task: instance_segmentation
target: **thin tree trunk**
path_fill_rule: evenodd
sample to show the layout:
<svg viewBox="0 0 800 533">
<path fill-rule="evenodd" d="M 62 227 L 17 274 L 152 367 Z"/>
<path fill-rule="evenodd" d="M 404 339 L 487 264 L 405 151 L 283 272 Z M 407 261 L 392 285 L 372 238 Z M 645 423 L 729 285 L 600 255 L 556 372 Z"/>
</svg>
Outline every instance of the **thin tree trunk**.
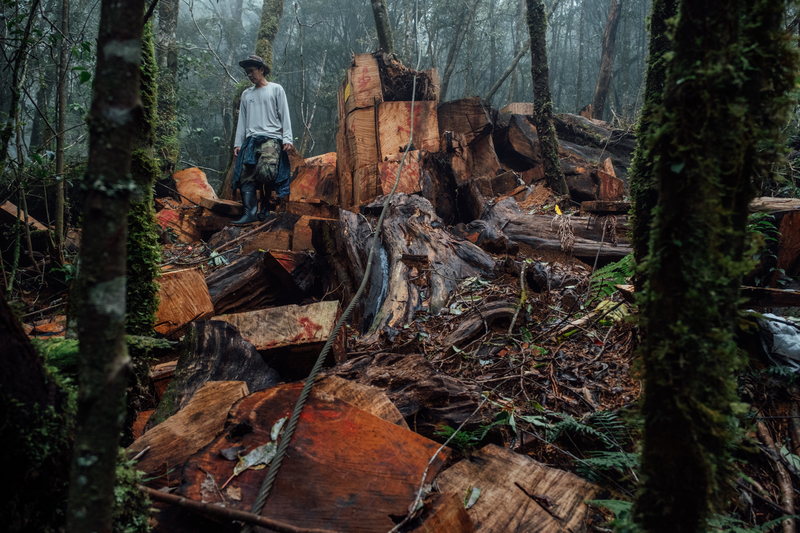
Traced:
<svg viewBox="0 0 800 533">
<path fill-rule="evenodd" d="M 56 181 L 55 226 L 55 248 L 52 260 L 59 265 L 64 263 L 63 255 L 65 228 L 65 212 L 64 161 L 65 139 L 67 105 L 66 100 L 66 86 L 68 70 L 68 43 L 65 39 L 61 41 L 58 78 L 58 119 L 56 143 Z M 69 35 L 69 13 L 70 5 L 69 0 L 62 0 L 61 32 L 65 36 Z"/>
<path fill-rule="evenodd" d="M 96 72 L 89 121 L 90 132 L 89 155 L 86 177 L 87 190 L 83 211 L 83 236 L 81 250 L 81 272 L 70 299 L 80 299 L 77 315 L 77 328 L 80 350 L 78 412 L 66 520 L 68 533 L 108 532 L 112 530 L 115 471 L 130 365 L 125 343 L 126 277 L 126 244 L 129 201 L 132 141 L 140 124 L 142 109 L 139 87 L 142 26 L 145 5 L 143 0 L 103 0 L 101 7 Z"/>
<path fill-rule="evenodd" d="M 472 17 L 480 0 L 474 0 L 470 9 L 462 11 L 461 17 L 455 29 L 454 36 L 450 46 L 444 72 L 441 79 L 440 92 L 440 101 L 445 101 L 451 77 L 454 71 L 460 49 L 466 34 Z"/>
<path fill-rule="evenodd" d="M 380 49 L 389 54 L 394 53 L 394 44 L 391 25 L 385 0 L 371 0 L 371 4 L 374 17 L 379 44 Z"/>
<path fill-rule="evenodd" d="M 261 57 L 272 72 L 273 65 L 273 47 L 275 38 L 277 34 L 284 7 L 284 0 L 264 0 L 255 48 L 255 54 Z"/>
<path fill-rule="evenodd" d="M 576 113 L 583 107 L 581 103 L 581 97 L 583 78 L 583 71 L 584 39 L 586 9 L 586 0 L 581 1 L 581 10 L 579 26 L 579 35 L 578 40 L 579 44 L 578 51 L 578 68 L 576 84 L 576 97 L 574 109 Z"/>
<path fill-rule="evenodd" d="M 180 144 L 177 127 L 175 122 L 176 112 L 176 79 L 178 63 L 176 40 L 176 30 L 179 11 L 179 0 L 160 0 L 158 7 L 158 29 L 156 43 L 156 55 L 158 70 L 157 92 L 158 96 L 158 116 L 156 130 L 156 143 L 155 148 L 160 160 L 160 178 L 172 175 L 176 171 L 180 148 Z"/>
<path fill-rule="evenodd" d="M 617 31 L 623 0 L 611 0 L 611 4 L 603 38 L 601 62 L 597 83 L 592 103 L 592 112 L 595 119 L 602 120 L 604 115 L 605 105 L 613 73 L 614 51 Z"/>
<path fill-rule="evenodd" d="M 543 0 L 527 0 L 527 22 L 530 36 L 531 58 L 532 63 L 531 67 L 534 102 L 534 121 L 539 139 L 542 155 L 544 172 L 547 185 L 557 194 L 563 195 L 569 192 L 561 166 L 558 154 L 558 144 L 553 123 L 553 105 L 549 82 L 549 71 L 547 61 L 546 39 L 547 21 Z"/>
</svg>

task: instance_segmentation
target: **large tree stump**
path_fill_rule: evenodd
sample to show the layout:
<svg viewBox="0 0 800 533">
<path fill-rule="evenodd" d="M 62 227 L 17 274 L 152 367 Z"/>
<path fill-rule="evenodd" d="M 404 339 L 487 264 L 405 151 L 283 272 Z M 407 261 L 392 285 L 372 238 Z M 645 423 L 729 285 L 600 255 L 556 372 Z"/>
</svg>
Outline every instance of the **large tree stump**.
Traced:
<svg viewBox="0 0 800 533">
<path fill-rule="evenodd" d="M 378 107 L 378 118 L 379 157 L 382 161 L 388 156 L 403 152 L 410 139 L 411 115 L 411 101 L 397 101 L 395 102 L 385 102 Z M 416 101 L 414 105 L 414 136 L 413 143 L 414 149 L 435 152 L 439 152 L 439 132 L 436 107 L 436 101 Z"/>
<path fill-rule="evenodd" d="M 542 162 L 538 136 L 535 128 L 524 115 L 515 114 L 509 115 L 499 114 L 497 121 L 497 126 L 493 133 L 493 138 L 495 149 L 500 160 L 504 165 L 516 171 L 521 172 L 540 166 Z"/>
<path fill-rule="evenodd" d="M 198 168 L 194 167 L 174 173 L 173 178 L 175 179 L 177 191 L 181 196 L 181 203 L 188 205 L 200 205 L 201 198 L 205 198 L 217 200 L 218 198 L 212 187 L 208 183 L 207 178 L 204 172 Z"/>
<path fill-rule="evenodd" d="M 208 381 L 244 381 L 249 391 L 256 392 L 275 385 L 280 379 L 278 373 L 267 365 L 260 354 L 251 343 L 243 338 L 235 327 L 225 321 L 211 320 L 196 323 L 191 327 L 182 341 L 181 352 L 173 377 L 161 401 L 146 426 L 148 430 L 165 420 L 186 406 L 197 391 Z"/>
<path fill-rule="evenodd" d="M 448 131 L 458 134 L 464 134 L 467 144 L 477 137 L 491 135 L 496 117 L 496 111 L 486 102 L 477 97 L 471 97 L 463 99 L 445 102 L 438 107 L 438 123 L 440 136 Z"/>
</svg>

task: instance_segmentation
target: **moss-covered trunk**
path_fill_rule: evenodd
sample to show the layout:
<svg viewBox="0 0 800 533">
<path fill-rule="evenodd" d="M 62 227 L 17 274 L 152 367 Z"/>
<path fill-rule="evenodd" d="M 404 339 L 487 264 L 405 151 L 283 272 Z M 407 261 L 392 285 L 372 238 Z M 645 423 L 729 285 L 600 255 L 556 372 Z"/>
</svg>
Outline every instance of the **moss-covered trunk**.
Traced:
<svg viewBox="0 0 800 533">
<path fill-rule="evenodd" d="M 530 37 L 531 57 L 532 63 L 531 67 L 534 102 L 534 120 L 542 153 L 543 166 L 547 185 L 557 194 L 563 195 L 569 192 L 560 163 L 558 152 L 558 143 L 553 122 L 553 105 L 549 82 L 549 72 L 546 47 L 547 18 L 542 0 L 527 0 L 527 23 Z"/>
<path fill-rule="evenodd" d="M 646 268 L 647 278 L 641 304 L 646 334 L 643 352 L 645 391 L 642 413 L 644 418 L 644 444 L 640 490 L 633 515 L 646 532 L 691 532 L 708 530 L 703 520 L 725 504 L 727 491 L 735 473 L 731 452 L 736 436 L 732 419 L 739 411 L 733 371 L 742 363 L 733 338 L 741 278 L 747 267 L 744 256 L 748 204 L 754 191 L 751 181 L 767 172 L 778 153 L 780 128 L 787 117 L 787 95 L 794 83 L 797 56 L 780 28 L 784 3 L 776 0 L 713 0 L 681 3 L 664 95 L 664 110 L 650 153 L 659 193 Z"/>
<path fill-rule="evenodd" d="M 158 71 L 157 84 L 157 114 L 155 152 L 159 158 L 160 170 L 160 177 L 168 177 L 176 171 L 180 147 L 176 122 L 176 80 L 178 61 L 176 38 L 176 30 L 179 11 L 179 0 L 160 0 L 158 7 L 157 60 Z"/>
<path fill-rule="evenodd" d="M 80 358 L 77 428 L 71 471 L 67 517 L 67 532 L 72 533 L 111 531 L 115 469 L 130 364 L 125 345 L 125 312 L 127 223 L 130 191 L 136 187 L 130 178 L 132 142 L 141 124 L 140 75 L 142 23 L 144 10 L 144 0 L 102 0 L 93 99 L 89 117 L 90 139 L 87 172 L 85 177 L 86 197 L 82 213 L 83 231 L 81 254 L 81 270 L 72 297 L 80 299 L 77 318 Z"/>
<path fill-rule="evenodd" d="M 611 3 L 603 37 L 600 69 L 592 103 L 592 108 L 593 118 L 600 120 L 603 119 L 605 104 L 612 79 L 616 36 L 622 8 L 622 0 L 611 0 Z"/>
<path fill-rule="evenodd" d="M 389 54 L 394 53 L 394 44 L 391 26 L 387 6 L 385 0 L 371 0 L 371 4 L 374 17 L 379 44 L 380 49 Z"/>
<path fill-rule="evenodd" d="M 128 334 L 147 336 L 154 334 L 155 314 L 157 310 L 159 285 L 155 280 L 158 275 L 158 268 L 161 258 L 161 250 L 158 240 L 153 203 L 153 185 L 159 174 L 158 163 L 154 156 L 156 133 L 158 99 L 156 86 L 158 70 L 154 51 L 152 21 L 144 25 L 142 39 L 141 98 L 143 106 L 143 119 L 134 139 L 131 167 L 132 177 L 136 187 L 131 197 L 128 229 L 127 260 L 127 284 L 126 288 L 127 306 L 126 330 Z"/>
<path fill-rule="evenodd" d="M 634 154 L 629 177 L 632 208 L 631 213 L 631 242 L 636 263 L 641 264 L 649 251 L 650 231 L 652 216 L 658 197 L 657 181 L 653 173 L 653 155 L 649 150 L 663 112 L 663 92 L 666 81 L 667 63 L 666 53 L 671 50 L 671 41 L 667 34 L 667 21 L 677 14 L 678 0 L 654 0 L 649 25 L 650 34 L 648 64 L 643 106 L 636 133 L 638 141 Z M 641 279 L 638 275 L 634 280 L 637 292 L 642 290 Z"/>
<path fill-rule="evenodd" d="M 255 54 L 261 57 L 269 68 L 271 73 L 273 69 L 273 47 L 275 38 L 277 34 L 284 7 L 284 0 L 264 0 L 259 28 L 257 34 L 257 39 L 255 49 Z"/>
</svg>

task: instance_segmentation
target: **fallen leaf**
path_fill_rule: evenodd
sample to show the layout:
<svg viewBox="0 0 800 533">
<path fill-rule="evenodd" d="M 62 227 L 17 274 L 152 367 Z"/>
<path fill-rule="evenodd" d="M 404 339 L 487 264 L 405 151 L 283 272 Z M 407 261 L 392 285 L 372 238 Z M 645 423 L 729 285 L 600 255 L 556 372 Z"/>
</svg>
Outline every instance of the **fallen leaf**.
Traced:
<svg viewBox="0 0 800 533">
<path fill-rule="evenodd" d="M 241 501 L 242 497 L 242 493 L 241 488 L 237 487 L 229 486 L 226 490 L 226 495 L 233 500 L 237 501 Z"/>
</svg>

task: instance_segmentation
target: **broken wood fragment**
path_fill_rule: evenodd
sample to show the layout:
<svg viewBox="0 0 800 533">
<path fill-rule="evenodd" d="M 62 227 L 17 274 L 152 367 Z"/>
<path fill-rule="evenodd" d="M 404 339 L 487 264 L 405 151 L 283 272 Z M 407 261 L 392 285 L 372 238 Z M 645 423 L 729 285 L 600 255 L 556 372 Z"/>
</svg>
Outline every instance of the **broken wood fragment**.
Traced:
<svg viewBox="0 0 800 533">
<path fill-rule="evenodd" d="M 154 327 L 157 332 L 167 337 L 179 336 L 188 324 L 196 320 L 200 320 L 213 316 L 215 311 L 201 268 L 190 268 L 164 272 L 159 279 L 160 286 L 159 295 L 159 305 L 156 315 L 156 323 Z"/>
<path fill-rule="evenodd" d="M 181 197 L 181 203 L 185 205 L 193 205 L 200 206 L 201 199 L 205 198 L 217 200 L 218 198 L 212 187 L 210 185 L 207 180 L 206 174 L 198 168 L 194 167 L 179 171 L 173 174 L 176 184 L 177 191 Z"/>
<path fill-rule="evenodd" d="M 236 312 L 245 312 L 273 305 L 279 300 L 283 288 L 273 282 L 270 278 L 270 273 L 265 263 L 266 252 L 255 251 L 210 274 L 206 280 L 215 315 Z"/>
<path fill-rule="evenodd" d="M 243 206 L 241 202 L 229 200 L 220 199 L 215 196 L 213 197 L 199 197 L 198 204 L 212 212 L 218 215 L 222 215 L 228 217 L 235 217 L 243 215 Z"/>
</svg>

